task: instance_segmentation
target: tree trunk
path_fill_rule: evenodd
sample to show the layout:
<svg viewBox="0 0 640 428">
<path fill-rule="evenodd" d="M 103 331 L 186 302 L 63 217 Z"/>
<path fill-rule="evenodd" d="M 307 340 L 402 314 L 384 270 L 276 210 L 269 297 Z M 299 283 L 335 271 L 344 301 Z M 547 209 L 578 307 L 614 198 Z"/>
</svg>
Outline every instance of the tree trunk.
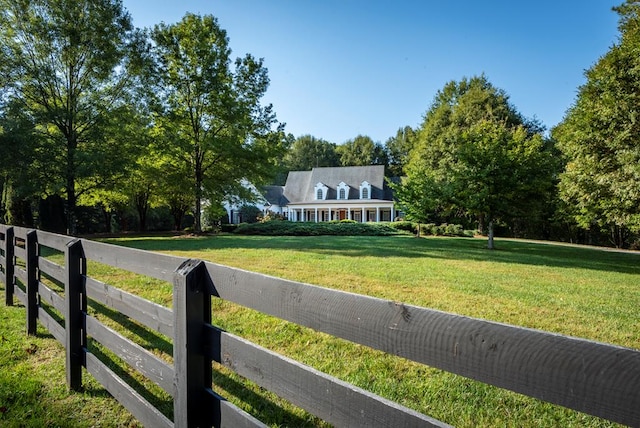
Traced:
<svg viewBox="0 0 640 428">
<path fill-rule="evenodd" d="M 196 170 L 195 191 L 195 207 L 193 215 L 194 215 L 194 233 L 198 234 L 202 232 L 201 225 L 201 214 L 202 192 L 202 173 L 201 168 L 199 165 Z"/>
<path fill-rule="evenodd" d="M 494 225 L 492 220 L 490 220 L 488 224 L 488 249 L 490 250 L 494 250 Z"/>
<path fill-rule="evenodd" d="M 76 234 L 77 228 L 76 222 L 77 218 L 76 213 L 77 196 L 75 192 L 75 177 L 76 173 L 75 166 L 75 153 L 77 146 L 77 141 L 74 134 L 71 123 L 68 127 L 71 129 L 67 135 L 66 186 L 65 190 L 66 192 L 67 226 L 67 234 L 73 236 Z"/>
<path fill-rule="evenodd" d="M 101 206 L 103 215 L 103 218 L 105 222 L 105 231 L 106 233 L 110 233 L 112 232 L 111 225 L 111 221 L 112 215 L 111 210 L 107 208 L 103 206 Z"/>
<path fill-rule="evenodd" d="M 139 226 L 140 232 L 146 232 L 147 229 L 146 224 L 147 219 L 147 215 L 149 208 L 149 192 L 142 192 L 135 195 L 135 203 L 139 218 Z"/>
</svg>

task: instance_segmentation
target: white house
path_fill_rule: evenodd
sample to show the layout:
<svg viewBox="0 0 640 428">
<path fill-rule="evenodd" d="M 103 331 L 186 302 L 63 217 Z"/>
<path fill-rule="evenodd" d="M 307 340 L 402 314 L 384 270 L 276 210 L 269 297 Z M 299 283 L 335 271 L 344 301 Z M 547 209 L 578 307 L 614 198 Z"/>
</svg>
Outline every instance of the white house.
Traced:
<svg viewBox="0 0 640 428">
<path fill-rule="evenodd" d="M 264 202 L 257 206 L 265 212 L 269 210 L 296 222 L 319 222 L 348 219 L 360 222 L 370 222 L 391 221 L 397 216 L 392 193 L 385 180 L 383 164 L 371 166 L 313 168 L 311 171 L 295 171 L 289 172 L 285 186 L 266 186 L 262 194 Z M 229 210 L 229 218 L 232 223 L 240 222 L 236 211 Z"/>
</svg>

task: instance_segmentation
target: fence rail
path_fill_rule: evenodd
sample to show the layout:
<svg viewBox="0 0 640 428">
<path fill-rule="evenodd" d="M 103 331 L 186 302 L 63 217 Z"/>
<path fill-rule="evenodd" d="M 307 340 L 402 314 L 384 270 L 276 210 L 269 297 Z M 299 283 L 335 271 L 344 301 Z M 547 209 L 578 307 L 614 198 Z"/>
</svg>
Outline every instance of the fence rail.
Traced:
<svg viewBox="0 0 640 428">
<path fill-rule="evenodd" d="M 448 426 L 440 422 L 219 329 L 211 324 L 211 297 L 220 298 L 328 334 L 447 371 L 627 425 L 640 425 L 640 352 L 636 350 L 437 311 L 281 279 L 211 263 L 138 250 L 29 229 L 0 225 L 0 258 L 7 305 L 12 305 L 16 297 L 26 308 L 27 333 L 35 334 L 37 320 L 65 347 L 67 382 L 72 390 L 82 387 L 82 366 L 94 377 L 145 426 L 260 426 L 264 425 L 212 391 L 212 360 L 336 426 Z M 87 270 L 88 259 L 173 284 L 173 305 L 172 310 L 94 279 Z M 87 312 L 88 299 L 119 313 L 173 340 L 173 364 L 167 362 L 107 326 Z M 88 338 L 103 346 L 173 398 L 173 421 L 165 416 L 88 349 Z M 65 254 L 63 266 L 41 256 L 46 248 Z M 44 282 L 43 277 L 65 289 L 62 295 Z M 60 316 L 53 316 L 45 307 L 53 308 Z"/>
</svg>

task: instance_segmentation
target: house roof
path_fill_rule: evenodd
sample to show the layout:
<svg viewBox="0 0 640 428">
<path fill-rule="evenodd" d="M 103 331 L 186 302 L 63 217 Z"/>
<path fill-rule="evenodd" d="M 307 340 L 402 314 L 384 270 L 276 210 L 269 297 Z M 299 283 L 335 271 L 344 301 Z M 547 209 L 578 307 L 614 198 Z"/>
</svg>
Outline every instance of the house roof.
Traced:
<svg viewBox="0 0 640 428">
<path fill-rule="evenodd" d="M 360 185 L 366 181 L 371 185 L 371 199 L 392 200 L 392 193 L 386 185 L 384 173 L 385 169 L 384 165 L 373 165 L 369 166 L 333 167 L 314 168 L 310 171 L 290 171 L 282 194 L 287 203 L 295 203 L 306 202 L 315 200 L 315 187 L 319 182 L 328 187 L 326 200 L 337 200 L 337 187 L 342 181 L 349 186 L 349 194 L 348 199 L 359 199 Z"/>
<path fill-rule="evenodd" d="M 284 190 L 284 186 L 268 185 L 263 187 L 263 196 L 270 205 L 283 206 L 287 204 L 286 200 L 283 196 Z"/>
</svg>

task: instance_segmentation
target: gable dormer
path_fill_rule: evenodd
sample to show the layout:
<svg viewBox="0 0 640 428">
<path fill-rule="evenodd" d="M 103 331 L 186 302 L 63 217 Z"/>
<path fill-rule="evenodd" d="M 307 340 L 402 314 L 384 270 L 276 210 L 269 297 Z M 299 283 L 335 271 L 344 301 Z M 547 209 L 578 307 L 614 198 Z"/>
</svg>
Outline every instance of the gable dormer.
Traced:
<svg viewBox="0 0 640 428">
<path fill-rule="evenodd" d="M 371 199 L 371 184 L 369 183 L 365 180 L 361 184 L 359 189 L 360 199 Z"/>
<path fill-rule="evenodd" d="M 349 192 L 350 188 L 346 183 L 342 182 L 340 182 L 337 187 L 337 199 L 340 200 L 345 200 L 349 198 Z"/>
<path fill-rule="evenodd" d="M 318 182 L 314 188 L 315 200 L 325 200 L 327 197 L 328 191 L 328 187 L 321 182 Z"/>
</svg>

